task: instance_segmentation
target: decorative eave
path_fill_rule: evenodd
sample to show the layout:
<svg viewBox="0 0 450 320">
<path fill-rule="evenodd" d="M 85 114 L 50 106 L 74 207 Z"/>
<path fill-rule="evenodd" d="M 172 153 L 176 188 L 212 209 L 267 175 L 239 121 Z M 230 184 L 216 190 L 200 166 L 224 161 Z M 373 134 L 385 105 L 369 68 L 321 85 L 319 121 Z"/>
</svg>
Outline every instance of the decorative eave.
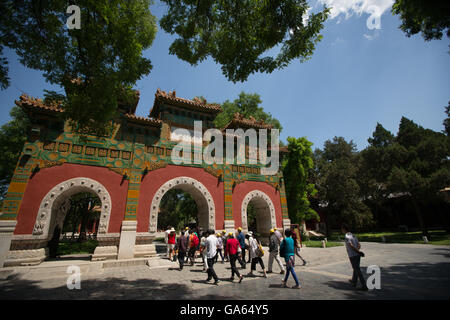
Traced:
<svg viewBox="0 0 450 320">
<path fill-rule="evenodd" d="M 162 121 L 161 120 L 145 117 L 140 117 L 133 114 L 126 113 L 128 114 L 124 114 L 124 116 L 128 121 L 140 124 L 153 126 L 156 127 L 160 127 L 162 123 Z"/>
<path fill-rule="evenodd" d="M 267 129 L 269 130 L 273 128 L 273 126 L 264 122 L 263 120 L 256 120 L 255 118 L 251 117 L 248 119 L 243 117 L 243 115 L 238 113 L 235 113 L 232 120 L 223 128 L 222 129 L 223 131 L 227 129 L 249 128 L 262 129 Z"/>
<path fill-rule="evenodd" d="M 169 105 L 184 107 L 195 111 L 199 111 L 214 114 L 221 113 L 222 109 L 219 105 L 213 104 L 208 104 L 204 101 L 197 99 L 192 100 L 181 98 L 176 96 L 176 92 L 174 91 L 168 93 L 159 89 L 156 90 L 154 104 L 150 112 L 149 116 L 155 118 L 156 118 L 159 112 L 159 106 L 161 103 L 165 103 Z"/>
<path fill-rule="evenodd" d="M 56 103 L 49 104 L 45 104 L 42 99 L 32 98 L 25 94 L 22 94 L 19 99 L 21 100 L 15 100 L 15 104 L 24 109 L 25 110 L 35 110 L 50 114 L 61 113 L 63 112 L 62 108 L 60 108 L 60 104 Z"/>
</svg>

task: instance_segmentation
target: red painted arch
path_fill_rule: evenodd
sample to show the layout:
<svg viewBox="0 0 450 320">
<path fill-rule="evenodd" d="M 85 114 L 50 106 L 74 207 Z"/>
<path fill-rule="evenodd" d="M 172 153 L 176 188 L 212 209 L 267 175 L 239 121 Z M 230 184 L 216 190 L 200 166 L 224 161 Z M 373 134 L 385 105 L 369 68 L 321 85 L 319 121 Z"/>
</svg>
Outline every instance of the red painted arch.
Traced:
<svg viewBox="0 0 450 320">
<path fill-rule="evenodd" d="M 187 167 L 181 166 L 169 165 L 164 168 L 149 172 L 141 182 L 137 218 L 138 221 L 137 232 L 149 232 L 150 209 L 152 200 L 155 194 L 164 183 L 172 179 L 183 176 L 192 178 L 202 183 L 209 191 L 213 199 L 215 207 L 215 219 L 216 229 L 220 229 L 223 228 L 224 222 L 224 193 L 223 182 L 218 182 L 218 178 L 206 172 L 203 168 Z"/>
<path fill-rule="evenodd" d="M 17 218 L 17 223 L 14 234 L 21 235 L 28 234 L 32 234 L 40 204 L 43 199 L 50 190 L 57 185 L 69 179 L 84 177 L 92 179 L 103 185 L 107 190 L 111 197 L 111 210 L 108 233 L 119 233 L 121 225 L 125 212 L 128 183 L 127 179 L 121 184 L 122 180 L 122 176 L 112 171 L 105 167 L 99 167 L 65 163 L 63 165 L 42 169 L 33 176 L 28 182 L 19 211 Z"/>
<path fill-rule="evenodd" d="M 245 182 L 237 184 L 233 192 L 232 202 L 233 214 L 233 218 L 235 222 L 235 228 L 242 227 L 242 218 L 241 211 L 242 203 L 245 197 L 248 193 L 252 191 L 257 190 L 264 192 L 271 200 L 275 208 L 275 215 L 277 228 L 282 226 L 282 212 L 280 194 L 275 188 L 265 182 L 245 181 Z"/>
</svg>

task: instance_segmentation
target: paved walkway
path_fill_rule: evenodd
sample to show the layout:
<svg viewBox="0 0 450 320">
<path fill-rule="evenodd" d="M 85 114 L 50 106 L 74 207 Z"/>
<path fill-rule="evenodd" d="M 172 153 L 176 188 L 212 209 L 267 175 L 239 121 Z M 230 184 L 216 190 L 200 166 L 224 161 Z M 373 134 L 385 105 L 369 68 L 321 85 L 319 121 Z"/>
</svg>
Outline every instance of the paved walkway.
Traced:
<svg viewBox="0 0 450 320">
<path fill-rule="evenodd" d="M 344 247 L 325 248 L 304 248 L 301 253 L 308 262 L 306 266 L 296 265 L 296 271 L 303 286 L 300 290 L 282 288 L 278 265 L 274 263 L 274 273 L 265 278 L 258 271 L 255 277 L 245 277 L 241 284 L 229 282 L 231 271 L 228 263 L 215 265 L 216 272 L 222 280 L 218 286 L 205 283 L 206 273 L 202 272 L 202 265 L 198 263 L 192 267 L 188 266 L 182 271 L 177 270 L 178 264 L 159 257 L 151 258 L 148 265 L 104 268 L 102 262 L 91 262 L 75 257 L 68 261 L 50 261 L 34 267 L 5 268 L 0 270 L 0 299 L 272 299 L 450 299 L 450 247 L 445 246 L 394 244 L 362 243 L 362 249 L 366 255 L 362 260 L 362 270 L 367 279 L 366 268 L 371 265 L 378 265 L 381 269 L 381 289 L 364 292 L 353 289 L 348 282 L 352 272 Z M 78 265 L 81 270 L 81 290 L 69 290 L 66 285 L 67 276 L 66 269 L 68 265 Z M 250 267 L 249 263 L 242 273 L 246 275 Z M 294 285 L 293 279 L 289 279 L 288 284 Z M 266 253 L 264 261 L 267 268 L 267 257 Z"/>
</svg>

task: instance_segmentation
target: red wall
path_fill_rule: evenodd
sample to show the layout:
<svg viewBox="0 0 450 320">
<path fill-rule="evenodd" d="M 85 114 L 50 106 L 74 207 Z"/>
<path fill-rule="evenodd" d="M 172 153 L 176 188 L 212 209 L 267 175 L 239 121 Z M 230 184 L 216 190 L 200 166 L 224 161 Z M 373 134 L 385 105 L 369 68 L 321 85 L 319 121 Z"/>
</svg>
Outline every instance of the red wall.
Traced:
<svg viewBox="0 0 450 320">
<path fill-rule="evenodd" d="M 235 221 L 235 228 L 242 227 L 242 222 L 241 209 L 242 203 L 246 195 L 250 192 L 254 190 L 258 190 L 264 192 L 272 201 L 275 208 L 275 212 L 276 222 L 277 227 L 282 227 L 282 214 L 280 194 L 275 188 L 268 184 L 264 182 L 247 181 L 242 183 L 237 184 L 233 192 L 233 217 Z"/>
<path fill-rule="evenodd" d="M 138 221 L 137 232 L 148 232 L 149 224 L 151 202 L 158 189 L 166 182 L 177 177 L 186 176 L 197 180 L 203 184 L 208 190 L 213 198 L 215 207 L 215 217 L 216 229 L 220 229 L 223 228 L 224 222 L 224 195 L 223 182 L 218 183 L 218 178 L 208 173 L 202 168 L 185 167 L 181 166 L 168 165 L 167 167 L 149 172 L 141 183 L 138 208 Z"/>
<path fill-rule="evenodd" d="M 128 183 L 127 179 L 122 183 L 122 176 L 104 167 L 91 166 L 72 164 L 62 164 L 64 165 L 42 169 L 29 180 L 18 215 L 15 234 L 32 234 L 40 204 L 45 195 L 54 187 L 60 183 L 70 179 L 83 177 L 90 178 L 102 184 L 108 191 L 111 197 L 112 204 L 108 233 L 119 233 L 125 212 Z M 137 217 L 138 223 L 137 232 L 148 232 L 151 201 L 157 190 L 167 181 L 177 177 L 184 176 L 190 177 L 199 181 L 207 188 L 214 200 L 216 229 L 222 229 L 224 225 L 224 193 L 223 182 L 218 183 L 218 178 L 208 173 L 204 169 L 169 165 L 164 168 L 149 172 L 141 183 Z M 271 199 L 275 207 L 277 227 L 282 225 L 282 212 L 279 192 L 273 187 L 266 183 L 260 182 L 247 181 L 236 186 L 233 193 L 233 212 L 236 228 L 242 226 L 241 215 L 241 205 L 244 198 L 247 193 L 254 190 L 259 190 L 267 194 Z"/>
<path fill-rule="evenodd" d="M 28 183 L 26 188 L 17 219 L 17 224 L 14 234 L 32 234 L 40 204 L 43 199 L 50 190 L 58 184 L 70 179 L 84 177 L 93 179 L 102 184 L 107 190 L 111 197 L 111 212 L 108 233 L 119 233 L 122 221 L 124 217 L 128 184 L 126 179 L 121 186 L 122 176 L 104 167 L 100 167 L 72 164 L 62 164 L 64 165 L 42 169 L 31 178 Z"/>
</svg>

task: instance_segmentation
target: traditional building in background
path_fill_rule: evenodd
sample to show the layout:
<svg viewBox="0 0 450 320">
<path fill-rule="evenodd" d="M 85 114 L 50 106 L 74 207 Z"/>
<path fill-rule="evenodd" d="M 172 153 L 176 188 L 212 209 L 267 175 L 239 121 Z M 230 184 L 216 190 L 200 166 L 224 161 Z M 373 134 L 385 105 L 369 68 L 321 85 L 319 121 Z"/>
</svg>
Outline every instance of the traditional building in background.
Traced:
<svg viewBox="0 0 450 320">
<path fill-rule="evenodd" d="M 48 255 L 48 243 L 57 228 L 62 229 L 71 196 L 81 192 L 89 192 L 97 195 L 101 202 L 100 217 L 97 228 L 98 246 L 92 256 L 92 260 L 117 259 L 128 259 L 156 255 L 153 241 L 156 232 L 160 202 L 165 193 L 172 189 L 180 189 L 189 193 L 197 203 L 199 227 L 204 230 L 209 229 L 233 231 L 240 226 L 247 232 L 247 206 L 252 202 L 257 212 L 257 232 L 264 236 L 274 227 L 280 228 L 290 225 L 286 202 L 285 190 L 281 171 L 275 175 L 261 176 L 261 166 L 257 164 L 216 164 L 208 165 L 203 161 L 195 161 L 193 151 L 191 164 L 174 165 L 170 153 L 181 137 L 177 136 L 175 130 L 180 127 L 193 133 L 195 121 L 202 121 L 203 130 L 214 127 L 213 121 L 222 108 L 200 99 L 188 100 L 177 97 L 175 92 L 167 93 L 158 89 L 148 118 L 135 115 L 139 94 L 132 105 L 119 105 L 120 115 L 112 124 L 110 132 L 107 136 L 98 136 L 87 133 L 81 134 L 60 118 L 62 111 L 57 104 L 46 105 L 41 100 L 22 95 L 16 104 L 26 111 L 32 123 L 4 202 L 0 219 L 0 266 L 40 264 Z M 240 115 L 236 115 L 226 128 L 265 128 L 271 130 L 270 126 L 254 119 L 245 119 Z"/>
</svg>

